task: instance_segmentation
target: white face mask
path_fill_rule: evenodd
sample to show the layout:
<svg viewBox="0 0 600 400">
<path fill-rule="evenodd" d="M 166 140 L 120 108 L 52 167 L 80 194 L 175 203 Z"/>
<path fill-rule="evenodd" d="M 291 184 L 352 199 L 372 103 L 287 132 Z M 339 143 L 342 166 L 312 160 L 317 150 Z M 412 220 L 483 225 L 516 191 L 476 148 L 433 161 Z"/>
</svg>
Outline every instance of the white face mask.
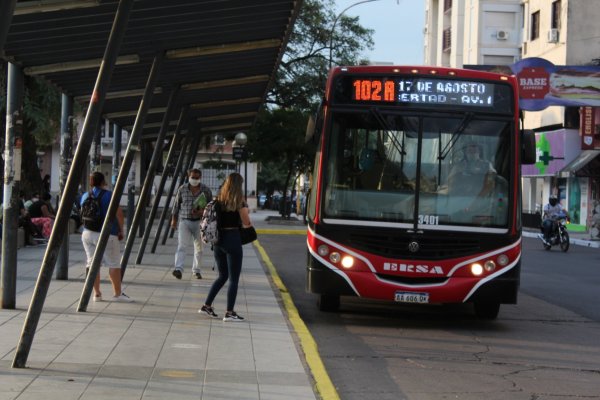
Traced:
<svg viewBox="0 0 600 400">
<path fill-rule="evenodd" d="M 196 179 L 190 178 L 188 180 L 190 184 L 190 185 L 194 186 L 198 186 L 200 183 L 200 179 Z"/>
</svg>

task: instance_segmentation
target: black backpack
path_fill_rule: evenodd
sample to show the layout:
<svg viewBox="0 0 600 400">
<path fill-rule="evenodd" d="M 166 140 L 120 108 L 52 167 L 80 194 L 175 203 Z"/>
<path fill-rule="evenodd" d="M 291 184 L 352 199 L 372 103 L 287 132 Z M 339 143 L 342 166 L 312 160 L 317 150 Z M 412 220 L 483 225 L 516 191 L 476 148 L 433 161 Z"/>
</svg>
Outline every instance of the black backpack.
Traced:
<svg viewBox="0 0 600 400">
<path fill-rule="evenodd" d="M 96 197 L 93 196 L 93 192 L 90 190 L 87 197 L 83 203 L 81 207 L 81 219 L 84 227 L 89 230 L 97 232 L 101 231 L 104 220 L 104 215 L 103 215 L 100 201 L 106 190 L 101 190 L 98 196 Z"/>
</svg>

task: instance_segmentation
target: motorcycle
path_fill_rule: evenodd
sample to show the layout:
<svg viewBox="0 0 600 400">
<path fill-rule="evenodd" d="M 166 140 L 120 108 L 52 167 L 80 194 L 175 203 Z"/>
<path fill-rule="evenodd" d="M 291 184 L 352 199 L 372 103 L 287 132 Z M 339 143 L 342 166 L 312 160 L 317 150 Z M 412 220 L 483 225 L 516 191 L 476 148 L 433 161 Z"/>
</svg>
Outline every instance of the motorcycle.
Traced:
<svg viewBox="0 0 600 400">
<path fill-rule="evenodd" d="M 563 252 L 567 252 L 569 248 L 570 244 L 569 234 L 567 230 L 567 225 L 570 222 L 566 215 L 561 215 L 554 220 L 554 228 L 552 233 L 548 241 L 545 240 L 543 234 L 539 234 L 538 236 L 542 242 L 545 250 L 550 250 L 552 246 L 558 245 Z"/>
</svg>

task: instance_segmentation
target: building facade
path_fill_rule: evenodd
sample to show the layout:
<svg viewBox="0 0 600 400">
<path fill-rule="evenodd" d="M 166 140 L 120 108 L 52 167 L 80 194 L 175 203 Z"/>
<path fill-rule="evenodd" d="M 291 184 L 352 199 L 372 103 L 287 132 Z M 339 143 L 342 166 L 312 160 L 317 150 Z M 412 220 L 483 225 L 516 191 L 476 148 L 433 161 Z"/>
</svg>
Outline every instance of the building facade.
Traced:
<svg viewBox="0 0 600 400">
<path fill-rule="evenodd" d="M 426 0 L 425 64 L 458 68 L 468 65 L 508 66 L 527 58 L 542 58 L 557 66 L 600 65 L 600 7 L 592 7 L 590 0 Z M 522 184 L 524 213 L 538 218 L 524 218 L 533 225 L 539 223 L 539 214 L 551 193 L 558 195 L 563 205 L 569 209 L 572 217 L 571 229 L 593 231 L 598 220 L 596 233 L 600 231 L 600 161 L 596 159 L 600 149 L 600 136 L 597 150 L 582 145 L 583 107 L 552 106 L 540 111 L 524 111 L 523 128 L 536 130 L 538 161 L 532 168 L 524 167 Z M 600 116 L 598 108 L 587 108 L 588 129 L 600 135 Z"/>
</svg>

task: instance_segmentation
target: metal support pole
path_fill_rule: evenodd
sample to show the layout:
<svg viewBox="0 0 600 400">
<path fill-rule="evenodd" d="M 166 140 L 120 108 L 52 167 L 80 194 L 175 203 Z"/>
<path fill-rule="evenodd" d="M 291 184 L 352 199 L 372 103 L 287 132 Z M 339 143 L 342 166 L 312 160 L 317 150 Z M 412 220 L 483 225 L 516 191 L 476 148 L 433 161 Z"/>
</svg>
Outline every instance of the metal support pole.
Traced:
<svg viewBox="0 0 600 400">
<path fill-rule="evenodd" d="M 15 0 L 4 0 L 0 2 L 0 57 L 4 54 L 3 50 L 6 39 L 10 28 L 11 22 L 16 5 L 17 1 Z"/>
<path fill-rule="evenodd" d="M 81 176 L 100 117 L 114 67 L 125 32 L 133 3 L 133 0 L 120 0 L 111 31 L 87 112 L 82 131 L 60 205 L 55 220 L 54 226 L 64 226 L 68 221 L 72 204 L 75 198 Z M 24 368 L 28 357 L 55 266 L 58 250 L 62 239 L 62 232 L 56 228 L 51 234 L 41 266 L 37 281 L 12 364 L 13 368 Z"/>
<path fill-rule="evenodd" d="M 101 119 L 101 123 L 99 123 L 95 132 L 92 146 L 90 154 L 90 174 L 96 171 L 100 171 L 100 166 L 101 162 L 100 158 L 101 138 L 103 130 L 102 125 L 104 125 L 104 121 L 105 120 Z"/>
<path fill-rule="evenodd" d="M 113 146 L 112 169 L 112 173 L 111 184 L 114 186 L 116 182 L 119 171 L 121 160 L 121 150 L 122 132 L 122 128 L 116 124 L 112 124 L 113 136 Z"/>
<path fill-rule="evenodd" d="M 188 165 L 186 171 L 194 167 L 195 162 L 197 157 L 197 155 L 201 140 L 201 136 L 200 134 L 196 135 L 196 136 L 192 146 L 191 153 L 189 159 Z M 184 180 L 187 175 L 183 176 L 182 177 L 182 181 Z"/>
<path fill-rule="evenodd" d="M 248 178 L 247 171 L 248 173 L 247 164 L 247 158 L 246 149 L 244 149 L 245 154 L 244 155 L 244 193 L 246 204 L 247 202 L 247 188 Z"/>
<path fill-rule="evenodd" d="M 160 219 L 155 238 L 153 244 L 151 252 L 155 253 L 162 229 L 162 227 L 169 213 L 171 200 L 177 183 L 177 177 L 179 176 L 185 156 L 185 149 L 187 149 L 191 141 L 192 131 L 193 130 L 189 129 L 184 140 L 183 146 L 180 147 L 180 153 L 176 165 L 173 169 L 171 183 L 162 213 Z M 164 239 L 162 243 L 164 246 L 169 231 L 169 227 L 166 228 Z"/>
<path fill-rule="evenodd" d="M 121 168 L 114 187 L 109 206 L 96 247 L 93 258 L 84 286 L 78 307 L 78 311 L 85 312 L 93 289 L 93 284 L 99 270 L 105 248 L 108 241 L 113 221 L 115 217 L 129 172 L 135 153 L 136 144 L 141 133 L 150 106 L 164 56 L 161 52 L 154 59 L 149 75 L 144 93 L 130 137 Z M 130 230 L 129 235 L 133 235 L 133 231 Z"/>
<path fill-rule="evenodd" d="M 16 305 L 17 251 L 17 240 L 18 220 L 20 209 L 19 191 L 21 176 L 22 129 L 23 125 L 22 114 L 24 86 L 24 80 L 21 68 L 9 62 L 8 67 L 5 151 L 4 156 L 3 219 L 2 229 L 1 282 L 2 301 L 1 308 L 6 309 L 15 309 Z"/>
<path fill-rule="evenodd" d="M 150 152 L 151 146 L 149 140 L 142 140 L 140 144 L 140 166 L 141 164 L 140 173 L 140 184 L 139 193 L 137 201 L 135 210 L 131 221 L 131 225 L 132 229 L 135 229 L 137 235 L 141 238 L 143 235 L 143 231 L 145 228 L 145 216 L 147 204 L 145 204 L 141 210 L 142 215 L 138 217 L 138 221 L 134 227 L 134 222 L 136 218 L 139 202 L 140 201 L 144 183 L 146 180 L 147 174 L 147 170 L 149 166 L 149 161 L 148 163 L 145 156 Z"/>
<path fill-rule="evenodd" d="M 176 102 L 179 91 L 179 87 L 174 87 L 170 94 L 167 106 L 156 142 L 150 163 L 146 175 L 139 199 L 132 225 L 132 231 L 136 230 L 142 217 L 143 211 L 145 211 L 148 198 L 152 188 L 156 170 L 159 160 L 162 156 L 163 143 L 167 132 L 172 112 Z M 121 275 L 124 276 L 135 239 L 135 235 L 129 234 L 127 237 L 127 242 L 121 260 Z M 143 236 L 147 238 L 146 233 L 152 226 L 146 225 Z M 143 251 L 143 247 L 140 251 Z"/>
<path fill-rule="evenodd" d="M 73 98 L 63 93 L 61 97 L 61 119 L 60 166 L 59 191 L 63 194 L 68 176 L 69 170 L 72 160 L 73 136 Z M 62 242 L 58 256 L 58 267 L 56 273 L 56 280 L 68 280 L 69 248 L 69 222 L 64 227 L 63 233 L 65 238 Z M 61 226 L 56 226 L 55 229 L 61 229 Z"/>
<path fill-rule="evenodd" d="M 180 146 L 181 137 L 180 133 L 186 116 L 186 108 L 182 108 L 177 126 L 173 137 L 171 143 L 161 178 L 154 200 L 142 241 L 137 255 L 136 264 L 141 264 L 143 256 L 157 210 L 158 209 L 166 181 L 167 174 L 166 167 L 171 162 L 175 152 L 175 149 Z"/>
</svg>

